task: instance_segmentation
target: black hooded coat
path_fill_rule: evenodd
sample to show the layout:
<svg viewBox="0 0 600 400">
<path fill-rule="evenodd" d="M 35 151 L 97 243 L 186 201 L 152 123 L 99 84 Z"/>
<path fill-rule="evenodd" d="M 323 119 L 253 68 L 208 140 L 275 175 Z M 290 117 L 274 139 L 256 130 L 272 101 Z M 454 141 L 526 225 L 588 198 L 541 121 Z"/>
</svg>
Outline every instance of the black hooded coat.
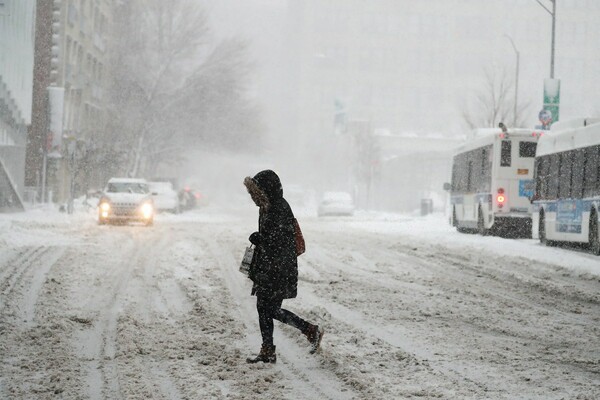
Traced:
<svg viewBox="0 0 600 400">
<path fill-rule="evenodd" d="M 258 233 L 254 233 L 251 237 L 251 242 L 256 245 L 256 253 L 254 262 L 249 271 L 249 277 L 254 282 L 252 294 L 263 297 L 287 299 L 297 297 L 298 270 L 294 230 L 294 215 L 288 203 L 283 197 L 283 189 L 279 178 L 276 173 L 270 170 L 258 172 L 253 178 L 247 178 L 244 182 L 253 199 L 263 199 L 260 204 Z"/>
</svg>

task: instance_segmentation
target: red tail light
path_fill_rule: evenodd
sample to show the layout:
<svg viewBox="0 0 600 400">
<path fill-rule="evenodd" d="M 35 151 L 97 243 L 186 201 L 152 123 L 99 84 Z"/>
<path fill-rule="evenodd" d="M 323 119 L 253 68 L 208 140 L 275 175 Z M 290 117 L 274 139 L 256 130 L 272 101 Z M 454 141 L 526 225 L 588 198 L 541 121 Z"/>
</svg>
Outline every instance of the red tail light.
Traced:
<svg viewBox="0 0 600 400">
<path fill-rule="evenodd" d="M 505 192 L 503 188 L 498 188 L 497 193 L 497 198 L 496 198 L 498 205 L 499 209 L 503 207 L 506 200 L 504 193 Z"/>
</svg>

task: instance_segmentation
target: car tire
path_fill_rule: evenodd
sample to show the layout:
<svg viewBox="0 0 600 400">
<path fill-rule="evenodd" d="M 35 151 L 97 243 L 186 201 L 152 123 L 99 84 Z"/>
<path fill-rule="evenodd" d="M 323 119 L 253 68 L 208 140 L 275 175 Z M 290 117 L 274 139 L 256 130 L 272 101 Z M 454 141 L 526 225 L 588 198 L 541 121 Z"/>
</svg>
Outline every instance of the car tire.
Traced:
<svg viewBox="0 0 600 400">
<path fill-rule="evenodd" d="M 479 208 L 478 213 L 478 223 L 477 227 L 478 233 L 482 236 L 487 236 L 488 234 L 488 229 L 485 228 L 484 217 L 481 208 Z"/>
<path fill-rule="evenodd" d="M 458 224 L 456 216 L 456 210 L 453 206 L 452 221 L 451 225 L 456 228 L 458 228 Z"/>
</svg>

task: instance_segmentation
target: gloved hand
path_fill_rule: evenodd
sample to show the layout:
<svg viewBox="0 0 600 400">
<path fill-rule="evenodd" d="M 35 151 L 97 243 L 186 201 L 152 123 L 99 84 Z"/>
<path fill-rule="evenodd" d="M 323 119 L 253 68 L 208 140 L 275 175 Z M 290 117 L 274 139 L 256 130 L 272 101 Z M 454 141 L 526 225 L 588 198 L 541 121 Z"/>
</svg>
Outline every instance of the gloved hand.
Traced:
<svg viewBox="0 0 600 400">
<path fill-rule="evenodd" d="M 261 237 L 259 232 L 255 232 L 250 235 L 249 240 L 253 245 L 257 246 L 259 245 L 261 241 Z"/>
</svg>

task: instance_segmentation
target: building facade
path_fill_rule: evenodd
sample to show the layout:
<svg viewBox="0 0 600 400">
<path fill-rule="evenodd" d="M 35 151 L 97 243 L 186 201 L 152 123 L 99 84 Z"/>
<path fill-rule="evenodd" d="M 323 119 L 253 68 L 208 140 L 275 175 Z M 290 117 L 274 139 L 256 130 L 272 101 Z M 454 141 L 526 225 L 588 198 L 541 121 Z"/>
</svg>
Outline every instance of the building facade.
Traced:
<svg viewBox="0 0 600 400">
<path fill-rule="evenodd" d="M 105 99 L 108 58 L 107 46 L 114 4 L 112 0 L 40 0 L 38 6 L 38 33 L 36 37 L 36 86 L 34 90 L 34 112 L 38 117 L 30 132 L 30 145 L 28 149 L 28 185 L 40 187 L 45 186 L 52 192 L 53 201 L 64 202 L 75 192 L 79 193 L 86 189 L 91 171 L 86 166 L 89 157 L 93 156 L 95 139 L 103 132 L 106 110 Z M 45 168 L 47 185 L 41 185 L 38 176 L 43 175 Z"/>
<path fill-rule="evenodd" d="M 506 0 L 431 0 L 427 1 L 385 0 L 366 2 L 359 0 L 289 0 L 288 22 L 285 34 L 290 49 L 288 75 L 297 90 L 297 101 L 294 106 L 300 116 L 295 119 L 305 131 L 322 133 L 331 132 L 336 100 L 343 102 L 351 117 L 372 120 L 375 128 L 389 129 L 394 132 L 436 132 L 463 133 L 464 126 L 461 113 L 477 94 L 486 88 L 486 71 L 506 72 L 508 85 L 513 85 L 515 69 L 515 53 L 508 38 L 512 38 L 520 54 L 520 98 L 532 104 L 524 123 L 532 127 L 537 121 L 537 114 L 542 104 L 543 81 L 550 73 L 551 16 L 535 1 Z M 600 2 L 585 0 L 557 0 L 555 77 L 562 80 L 562 110 L 565 117 L 586 114 L 582 111 L 597 103 L 600 81 L 595 73 L 600 67 L 600 29 L 595 21 L 600 17 Z"/>
<path fill-rule="evenodd" d="M 24 192 L 25 152 L 27 137 L 27 127 L 31 124 L 32 108 L 32 94 L 34 51 L 34 33 L 36 0 L 2 0 L 0 4 L 0 210 L 17 209 L 22 208 L 22 199 Z"/>
<path fill-rule="evenodd" d="M 400 0 L 287 0 L 286 24 L 281 33 L 285 45 L 273 55 L 282 73 L 264 84 L 282 88 L 279 92 L 259 88 L 262 93 L 276 93 L 278 97 L 270 100 L 271 114 L 279 115 L 272 127 L 294 150 L 294 154 L 286 154 L 282 159 L 293 159 L 296 165 L 307 161 L 322 166 L 314 181 L 340 181 L 338 174 L 329 174 L 328 163 L 338 155 L 341 142 L 353 140 L 337 128 L 338 115 L 349 120 L 368 120 L 373 131 L 384 129 L 395 135 L 413 134 L 423 136 L 437 133 L 449 137 L 461 137 L 469 130 L 466 117 L 478 117 L 486 112 L 479 102 L 482 94 L 490 96 L 490 80 L 502 80 L 509 93 L 507 102 L 512 110 L 516 58 L 511 39 L 520 53 L 519 90 L 518 94 L 521 126 L 534 127 L 543 102 L 543 82 L 550 74 L 551 17 L 537 2 L 517 0 L 434 0 L 422 1 Z M 589 0 L 557 0 L 555 77 L 561 80 L 561 118 L 597 114 L 600 110 L 600 79 L 595 71 L 600 70 L 600 28 L 596 22 L 600 16 L 600 2 Z M 511 110 L 506 122 L 513 122 Z"/>
</svg>

